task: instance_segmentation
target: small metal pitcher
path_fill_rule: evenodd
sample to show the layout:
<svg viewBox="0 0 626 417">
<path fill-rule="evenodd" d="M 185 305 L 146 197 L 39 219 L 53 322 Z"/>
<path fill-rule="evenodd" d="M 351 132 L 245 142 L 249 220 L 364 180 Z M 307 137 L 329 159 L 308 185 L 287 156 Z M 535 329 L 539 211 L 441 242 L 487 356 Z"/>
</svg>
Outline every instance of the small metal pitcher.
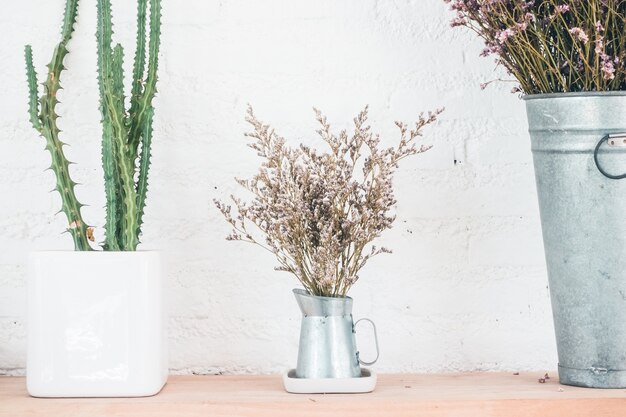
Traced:
<svg viewBox="0 0 626 417">
<path fill-rule="evenodd" d="M 352 298 L 348 297 L 339 298 L 315 296 L 302 289 L 293 289 L 294 294 L 303 315 L 301 326 L 299 349 L 296 371 L 296 377 L 313 379 L 326 378 L 353 378 L 361 376 L 360 365 L 370 366 L 376 362 L 379 356 L 378 342 L 375 324 L 369 319 L 363 319 L 353 322 L 352 311 Z M 355 333 L 356 325 L 361 321 L 367 321 L 371 323 L 374 330 L 376 349 L 376 358 L 370 362 L 366 362 L 360 359 L 356 346 Z"/>
</svg>

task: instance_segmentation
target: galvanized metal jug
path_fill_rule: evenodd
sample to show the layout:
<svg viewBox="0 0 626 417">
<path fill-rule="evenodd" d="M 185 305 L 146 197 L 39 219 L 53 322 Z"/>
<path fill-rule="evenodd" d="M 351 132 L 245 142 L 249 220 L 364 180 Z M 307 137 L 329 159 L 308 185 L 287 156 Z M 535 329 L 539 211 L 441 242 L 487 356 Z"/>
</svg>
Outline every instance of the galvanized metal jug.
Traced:
<svg viewBox="0 0 626 417">
<path fill-rule="evenodd" d="M 526 104 L 536 178 L 558 353 L 560 382 L 569 385 L 604 388 L 626 388 L 626 181 L 617 180 L 626 170 L 626 138 L 618 134 L 626 131 L 626 92 L 575 93 L 526 96 Z"/>
<path fill-rule="evenodd" d="M 296 375 L 297 378 L 308 378 L 312 379 L 327 378 L 353 378 L 361 376 L 360 365 L 372 365 L 377 361 L 379 354 L 375 324 L 370 319 L 362 319 L 354 323 L 352 316 L 352 298 L 348 297 L 339 298 L 315 296 L 301 289 L 293 289 L 294 294 L 303 315 L 302 319 Z M 367 321 L 372 324 L 376 343 L 376 358 L 371 362 L 364 362 L 359 357 L 359 353 L 356 347 L 355 332 L 356 325 L 361 321 Z"/>
</svg>

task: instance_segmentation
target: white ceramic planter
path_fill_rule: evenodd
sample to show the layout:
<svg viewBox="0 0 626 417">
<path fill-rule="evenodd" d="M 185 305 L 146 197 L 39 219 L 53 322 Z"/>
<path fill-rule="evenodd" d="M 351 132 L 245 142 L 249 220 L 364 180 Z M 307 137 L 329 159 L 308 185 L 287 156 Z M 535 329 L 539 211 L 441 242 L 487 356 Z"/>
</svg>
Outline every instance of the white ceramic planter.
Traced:
<svg viewBox="0 0 626 417">
<path fill-rule="evenodd" d="M 153 395 L 159 392 L 166 382 L 168 371 L 166 344 L 166 325 L 160 257 L 157 252 L 51 252 L 33 252 L 30 262 L 31 269 L 28 285 L 28 328 L 27 387 L 30 395 L 38 397 L 128 397 Z"/>
</svg>

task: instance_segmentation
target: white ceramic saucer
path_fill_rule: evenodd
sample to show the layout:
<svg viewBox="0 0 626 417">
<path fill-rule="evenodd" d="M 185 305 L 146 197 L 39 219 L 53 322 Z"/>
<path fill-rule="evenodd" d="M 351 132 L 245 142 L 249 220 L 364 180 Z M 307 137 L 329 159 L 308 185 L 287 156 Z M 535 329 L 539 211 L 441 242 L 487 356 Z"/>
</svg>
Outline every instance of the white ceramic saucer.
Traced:
<svg viewBox="0 0 626 417">
<path fill-rule="evenodd" d="M 290 393 L 310 394 L 319 393 L 365 393 L 372 392 L 375 388 L 377 380 L 377 376 L 375 372 L 365 368 L 361 368 L 361 377 L 353 378 L 325 378 L 317 379 L 299 378 L 295 377 L 295 369 L 288 370 L 283 375 L 283 382 L 285 390 Z"/>
</svg>

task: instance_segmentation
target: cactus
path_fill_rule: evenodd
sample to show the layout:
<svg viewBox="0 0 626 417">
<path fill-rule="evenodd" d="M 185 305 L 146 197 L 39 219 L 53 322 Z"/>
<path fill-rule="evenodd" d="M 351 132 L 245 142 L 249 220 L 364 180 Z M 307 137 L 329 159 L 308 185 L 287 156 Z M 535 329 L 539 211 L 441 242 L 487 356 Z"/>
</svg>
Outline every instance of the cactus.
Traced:
<svg viewBox="0 0 626 417">
<path fill-rule="evenodd" d="M 30 45 L 25 46 L 25 54 L 29 94 L 29 108 L 30 120 L 33 126 L 46 140 L 46 148 L 51 154 L 51 168 L 56 177 L 56 189 L 60 194 L 62 202 L 62 209 L 68 220 L 68 231 L 72 236 L 76 250 L 91 250 L 88 234 L 89 228 L 82 219 L 81 210 L 82 205 L 77 199 L 74 189 L 76 184 L 72 179 L 69 172 L 69 162 L 63 152 L 64 144 L 59 137 L 60 131 L 57 125 L 58 116 L 55 109 L 58 103 L 57 94 L 61 87 L 60 82 L 61 73 L 64 69 L 63 64 L 65 56 L 69 53 L 67 45 L 71 38 L 77 14 L 78 0 L 67 0 L 66 2 L 62 32 L 62 39 L 55 47 L 51 62 L 47 65 L 48 71 L 46 80 L 43 84 L 44 94 L 38 98 L 39 93 L 36 73 L 34 68 L 32 50 Z"/>
<path fill-rule="evenodd" d="M 97 0 L 97 31 L 98 77 L 102 131 L 102 162 L 104 174 L 106 199 L 105 241 L 101 247 L 105 250 L 136 250 L 141 232 L 148 185 L 152 137 L 152 125 L 154 110 L 152 103 L 156 90 L 160 32 L 161 0 L 149 0 L 149 19 L 148 23 L 148 0 L 138 0 L 137 37 L 130 102 L 127 108 L 124 93 L 124 50 L 121 44 L 112 45 L 113 29 L 110 0 Z M 76 250 L 92 250 L 88 240 L 93 239 L 92 229 L 82 220 L 80 210 L 82 206 L 76 198 L 74 191 L 75 182 L 71 179 L 68 168 L 70 163 L 63 154 L 63 143 L 59 138 L 59 130 L 56 125 L 55 105 L 64 58 L 68 53 L 66 46 L 71 38 L 78 8 L 78 0 L 66 0 L 66 6 L 61 41 L 55 49 L 47 80 L 44 84 L 44 93 L 38 100 L 37 76 L 33 65 L 32 48 L 26 45 L 25 52 L 29 93 L 29 114 L 32 125 L 47 141 L 47 148 L 52 156 L 52 168 L 57 178 L 57 190 L 62 198 L 62 210 L 66 215 L 69 223 L 68 230 L 73 236 Z M 148 40 L 146 30 L 147 24 L 149 28 Z"/>
</svg>

